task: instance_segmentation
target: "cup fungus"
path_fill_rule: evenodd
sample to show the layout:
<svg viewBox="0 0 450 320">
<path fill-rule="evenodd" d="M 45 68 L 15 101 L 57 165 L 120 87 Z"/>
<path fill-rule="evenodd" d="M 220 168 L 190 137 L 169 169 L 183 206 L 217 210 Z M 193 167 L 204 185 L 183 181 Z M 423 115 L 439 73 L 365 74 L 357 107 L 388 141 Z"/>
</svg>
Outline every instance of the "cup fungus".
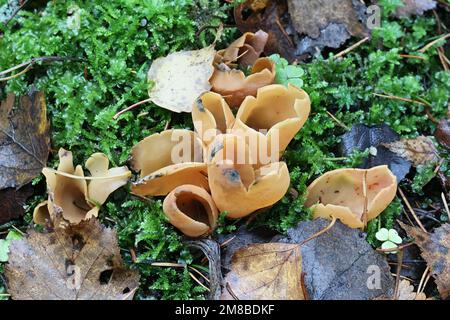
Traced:
<svg viewBox="0 0 450 320">
<path fill-rule="evenodd" d="M 233 129 L 233 133 L 240 135 L 251 141 L 256 141 L 258 149 L 254 151 L 252 156 L 256 159 L 259 165 L 268 163 L 267 160 L 262 161 L 262 157 L 267 155 L 272 161 L 278 161 L 280 155 L 285 149 L 294 136 L 302 127 L 308 118 L 310 111 L 310 100 L 308 94 L 304 91 L 292 85 L 286 86 L 275 84 L 258 89 L 256 97 L 249 96 L 243 102 L 237 114 Z M 261 151 L 261 147 L 268 148 Z M 252 145 L 250 141 L 248 145 Z"/>
<path fill-rule="evenodd" d="M 212 91 L 221 94 L 232 108 L 237 108 L 247 96 L 255 96 L 258 89 L 274 82 L 276 72 L 274 62 L 268 58 L 259 58 L 256 61 L 251 70 L 251 74 L 246 77 L 242 71 L 233 69 L 234 70 L 221 70 L 216 68 L 210 80 L 212 87 Z"/>
<path fill-rule="evenodd" d="M 329 218 L 334 217 L 341 220 L 345 224 L 352 228 L 361 228 L 365 227 L 364 218 L 366 222 L 377 217 L 391 202 L 395 196 L 397 188 L 397 181 L 395 175 L 389 170 L 387 166 L 383 165 L 367 169 L 355 169 L 347 168 L 334 170 L 326 173 L 315 180 L 308 188 L 308 194 L 305 205 L 312 208 L 314 218 Z"/>
<path fill-rule="evenodd" d="M 226 133 L 227 129 L 231 129 L 235 119 L 233 114 L 225 100 L 219 94 L 212 92 L 206 92 L 197 99 L 192 109 L 192 118 L 194 126 L 202 141 L 207 145 L 212 141 L 217 134 Z"/>
<path fill-rule="evenodd" d="M 140 172 L 140 179 L 132 184 L 132 192 L 138 195 L 144 196 L 149 195 L 153 196 L 166 195 L 175 188 L 180 185 L 187 184 L 191 184 L 208 189 L 207 172 L 206 164 L 202 162 L 203 158 L 204 146 L 197 134 L 192 131 L 179 129 L 173 129 L 154 134 L 144 139 L 132 148 L 132 165 L 133 169 Z"/>
<path fill-rule="evenodd" d="M 186 235 L 192 237 L 197 237 L 211 233 L 215 229 L 218 217 L 218 212 L 212 198 L 205 189 L 192 185 L 184 185 L 178 186 L 167 195 L 163 203 L 163 211 L 168 218 L 170 223 L 180 230 Z"/>
<path fill-rule="evenodd" d="M 44 168 L 42 172 L 46 178 L 48 192 L 49 196 L 47 201 L 37 206 L 34 212 L 34 219 L 35 223 L 40 224 L 44 223 L 48 219 L 55 219 L 56 216 L 60 216 L 65 220 L 72 224 L 78 224 L 83 220 L 87 220 L 93 217 L 97 217 L 100 207 L 106 200 L 110 193 L 127 183 L 130 172 L 127 167 L 120 167 L 108 169 L 109 165 L 109 161 L 105 155 L 101 153 L 97 153 L 91 156 L 86 163 L 87 168 L 91 174 L 91 177 L 85 177 L 82 167 L 78 165 L 74 169 L 72 153 L 61 148 L 59 151 L 60 162 L 57 171 L 49 168 Z"/>
<path fill-rule="evenodd" d="M 222 62 L 228 64 L 233 62 L 238 61 L 240 66 L 245 67 L 252 66 L 259 57 L 263 51 L 268 39 L 268 34 L 261 30 L 260 30 L 255 33 L 249 32 L 244 33 L 241 37 L 237 39 L 232 43 L 225 49 L 217 52 L 216 62 Z"/>
<path fill-rule="evenodd" d="M 238 136 L 230 134 L 218 135 L 215 140 L 211 145 L 209 157 L 211 160 L 208 164 L 208 170 L 209 184 L 212 197 L 218 209 L 222 212 L 227 211 L 227 217 L 234 218 L 239 218 L 247 215 L 259 209 L 271 206 L 282 198 L 288 189 L 290 182 L 289 173 L 285 162 L 277 162 L 255 169 L 252 164 L 251 156 L 244 139 Z"/>
</svg>

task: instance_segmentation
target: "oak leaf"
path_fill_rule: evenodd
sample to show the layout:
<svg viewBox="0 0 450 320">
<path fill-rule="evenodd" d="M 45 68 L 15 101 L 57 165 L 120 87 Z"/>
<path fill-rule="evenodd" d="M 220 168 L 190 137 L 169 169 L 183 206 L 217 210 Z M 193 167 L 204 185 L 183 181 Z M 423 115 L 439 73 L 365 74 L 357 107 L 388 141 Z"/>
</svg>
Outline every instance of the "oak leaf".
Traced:
<svg viewBox="0 0 450 320">
<path fill-rule="evenodd" d="M 34 230 L 29 231 L 26 238 L 12 241 L 10 245 L 9 262 L 6 267 L 5 274 L 8 281 L 9 291 L 13 300 L 123 300 L 132 298 L 139 284 L 139 275 L 137 271 L 125 269 L 122 260 L 115 230 L 103 226 L 96 220 L 91 220 L 65 229 L 60 228 L 48 233 L 40 233 Z"/>
</svg>

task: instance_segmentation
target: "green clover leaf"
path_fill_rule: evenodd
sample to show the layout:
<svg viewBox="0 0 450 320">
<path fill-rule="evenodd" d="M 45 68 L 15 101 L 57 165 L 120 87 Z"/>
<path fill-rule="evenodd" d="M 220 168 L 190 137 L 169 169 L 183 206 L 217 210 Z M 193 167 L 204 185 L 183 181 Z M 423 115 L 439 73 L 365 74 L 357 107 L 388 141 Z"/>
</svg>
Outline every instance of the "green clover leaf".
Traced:
<svg viewBox="0 0 450 320">
<path fill-rule="evenodd" d="M 398 247 L 399 246 L 397 245 L 402 243 L 402 238 L 400 237 L 395 229 L 391 229 L 381 228 L 375 235 L 376 239 L 383 242 L 381 248 L 384 249 L 393 249 Z M 394 254 L 398 251 L 394 251 L 392 252 L 388 252 Z"/>
</svg>

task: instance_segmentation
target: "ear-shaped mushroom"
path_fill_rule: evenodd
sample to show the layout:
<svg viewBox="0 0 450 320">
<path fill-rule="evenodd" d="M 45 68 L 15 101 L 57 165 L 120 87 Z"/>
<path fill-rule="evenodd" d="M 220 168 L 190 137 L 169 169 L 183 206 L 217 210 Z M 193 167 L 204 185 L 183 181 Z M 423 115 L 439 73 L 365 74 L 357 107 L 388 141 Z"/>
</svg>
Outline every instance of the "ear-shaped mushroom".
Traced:
<svg viewBox="0 0 450 320">
<path fill-rule="evenodd" d="M 163 211 L 168 218 L 170 223 L 180 230 L 186 235 L 192 237 L 197 237 L 211 233 L 215 229 L 218 217 L 218 211 L 210 195 L 202 188 L 192 185 L 181 185 L 170 192 L 166 197 L 163 203 Z"/>
<path fill-rule="evenodd" d="M 289 84 L 287 88 L 285 86 L 274 84 L 258 89 L 256 98 L 250 96 L 245 99 L 240 108 L 237 114 L 232 133 L 246 137 L 249 146 L 257 142 L 257 155 L 252 156 L 256 158 L 259 165 L 266 164 L 270 161 L 278 160 L 280 155 L 284 151 L 291 140 L 302 127 L 308 118 L 310 111 L 310 100 L 308 94 L 304 91 L 294 86 Z M 261 158 L 265 156 L 269 157 L 266 161 Z M 263 146 L 267 150 L 260 150 Z"/>
<path fill-rule="evenodd" d="M 192 111 L 192 118 L 194 126 L 202 141 L 207 145 L 212 141 L 217 134 L 226 133 L 227 129 L 231 129 L 235 119 L 233 114 L 228 105 L 222 97 L 221 95 L 213 92 L 206 92 L 195 102 Z"/>
<path fill-rule="evenodd" d="M 397 188 L 397 181 L 395 176 L 386 165 L 365 169 L 339 169 L 328 172 L 315 180 L 308 188 L 308 194 L 305 205 L 312 208 L 314 218 L 329 218 L 334 217 L 339 219 L 345 224 L 352 228 L 360 228 L 364 227 L 363 217 L 365 210 L 367 215 L 367 221 L 374 219 L 391 203 L 395 196 Z"/>
<path fill-rule="evenodd" d="M 75 179 L 58 174 L 48 168 L 44 168 L 42 172 L 46 178 L 48 193 L 48 208 L 51 219 L 60 214 L 63 218 L 72 224 L 76 224 L 90 217 L 98 215 L 99 208 L 91 204 L 87 198 L 88 189 L 86 180 L 82 179 Z M 81 166 L 73 167 L 73 158 L 72 153 L 61 148 L 59 151 L 59 156 L 60 162 L 58 167 L 58 171 L 83 178 L 84 174 Z"/>
<path fill-rule="evenodd" d="M 49 196 L 47 201 L 38 205 L 35 209 L 33 216 L 35 223 L 40 224 L 44 224 L 47 219 L 53 220 L 60 216 L 65 220 L 72 224 L 76 224 L 82 221 L 98 216 L 99 208 L 106 200 L 110 193 L 114 192 L 118 188 L 126 184 L 131 173 L 127 167 L 114 168 L 108 169 L 109 165 L 109 161 L 105 155 L 101 153 L 97 153 L 91 156 L 85 164 L 91 173 L 92 177 L 98 178 L 87 183 L 81 166 L 73 167 L 73 158 L 72 153 L 61 148 L 59 152 L 60 163 L 56 172 L 49 168 L 44 168 L 42 172 L 46 178 L 48 192 Z"/>
<path fill-rule="evenodd" d="M 274 62 L 268 58 L 259 58 L 252 67 L 251 74 L 247 78 L 241 70 L 222 70 L 216 69 L 210 79 L 210 82 L 212 86 L 211 90 L 220 94 L 224 97 L 228 104 L 233 108 L 237 108 L 247 96 L 255 96 L 258 89 L 273 83 L 274 81 L 276 72 Z"/>
<path fill-rule="evenodd" d="M 229 218 L 239 218 L 247 215 L 259 209 L 272 205 L 281 199 L 285 194 L 288 189 L 290 182 L 289 173 L 285 162 L 278 162 L 263 166 L 256 170 L 252 166 L 248 148 L 243 138 L 230 134 L 217 136 L 210 149 L 210 155 L 211 161 L 208 165 L 208 174 L 211 193 L 217 207 L 221 212 L 226 211 Z M 217 148 L 217 146 L 222 146 L 222 148 Z"/>
<path fill-rule="evenodd" d="M 146 138 L 133 147 L 132 152 L 132 166 L 134 170 L 139 171 L 141 178 L 136 182 L 132 184 L 132 192 L 138 195 L 144 196 L 149 195 L 153 196 L 166 195 L 175 188 L 180 185 L 187 184 L 191 184 L 205 188 L 209 190 L 207 179 L 206 166 L 203 162 L 203 144 L 199 137 L 192 131 L 179 129 L 173 129 L 154 134 Z"/>
<path fill-rule="evenodd" d="M 228 48 L 217 52 L 218 60 L 227 64 L 238 60 L 239 64 L 243 67 L 252 66 L 259 57 L 263 51 L 268 39 L 268 34 L 260 29 L 257 33 L 247 32 L 230 44 Z"/>
</svg>

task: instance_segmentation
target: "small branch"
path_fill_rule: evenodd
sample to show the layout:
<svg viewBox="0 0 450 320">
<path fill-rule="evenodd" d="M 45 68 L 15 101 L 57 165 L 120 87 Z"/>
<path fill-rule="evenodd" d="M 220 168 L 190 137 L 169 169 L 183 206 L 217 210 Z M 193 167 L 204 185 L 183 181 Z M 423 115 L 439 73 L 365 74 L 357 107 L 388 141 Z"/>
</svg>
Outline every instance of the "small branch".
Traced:
<svg viewBox="0 0 450 320">
<path fill-rule="evenodd" d="M 406 197 L 400 187 L 399 186 L 398 190 L 407 207 L 422 231 L 426 233 L 428 233 L 426 229 L 424 227 L 420 220 L 417 216 L 411 205 Z"/>
<path fill-rule="evenodd" d="M 417 51 L 423 53 L 426 51 L 437 43 L 450 37 L 450 33 L 448 33 L 444 35 L 429 43 L 422 48 Z"/>
<path fill-rule="evenodd" d="M 377 252 L 384 253 L 389 253 L 402 250 L 416 243 L 413 241 L 397 247 L 396 248 L 384 249 L 376 249 Z"/>
<path fill-rule="evenodd" d="M 325 112 L 340 126 L 346 130 L 350 130 L 350 128 L 348 127 L 338 119 L 331 113 L 328 111 Z"/>
<path fill-rule="evenodd" d="M 333 216 L 331 221 L 328 226 L 316 233 L 304 240 L 299 243 L 298 245 L 301 246 L 310 241 L 314 239 L 331 229 L 334 225 L 337 219 Z"/>
<path fill-rule="evenodd" d="M 445 196 L 443 192 L 442 191 L 441 196 L 442 200 L 445 208 L 445 210 L 448 216 L 450 222 L 450 212 L 449 208 L 448 203 Z"/>
<path fill-rule="evenodd" d="M 233 298 L 235 300 L 240 300 L 235 294 L 231 288 L 230 284 L 227 281 L 226 286 L 226 288 L 229 293 Z"/>
<path fill-rule="evenodd" d="M 431 267 L 427 266 L 423 273 L 418 286 L 416 293 L 416 298 L 417 296 L 421 291 L 422 289 L 422 286 L 426 277 L 430 270 L 430 268 Z"/>
<path fill-rule="evenodd" d="M 1 78 L 0 77 L 0 82 L 7 81 L 20 76 L 24 74 L 30 70 L 32 66 L 30 63 L 28 66 L 27 64 L 27 67 L 18 73 L 7 77 Z"/>
<path fill-rule="evenodd" d="M 116 120 L 120 115 L 133 109 L 138 106 L 148 102 L 151 102 L 151 98 L 149 98 L 144 100 L 143 100 L 132 105 L 120 111 L 113 116 L 113 119 Z"/>
<path fill-rule="evenodd" d="M 416 59 L 423 60 L 427 60 L 424 57 L 415 55 L 405 54 L 400 54 L 399 56 L 403 58 Z"/>
<path fill-rule="evenodd" d="M 333 57 L 332 59 L 336 59 L 341 57 L 350 52 L 356 48 L 360 46 L 369 40 L 369 37 L 365 37 L 365 38 L 359 41 L 348 48 L 340 52 L 334 56 Z"/>
<path fill-rule="evenodd" d="M 402 266 L 403 256 L 403 251 L 399 250 L 397 254 L 397 267 L 396 278 L 395 287 L 394 291 L 393 300 L 398 300 L 399 290 L 399 286 Z"/>
<path fill-rule="evenodd" d="M 32 59 L 15 66 L 8 69 L 0 72 L 0 75 L 11 73 L 11 72 L 21 68 L 29 65 L 33 65 L 39 62 L 50 62 L 59 61 L 72 60 L 76 61 L 84 59 L 74 57 L 70 57 L 50 56 L 42 56 L 44 57 L 32 58 Z"/>
</svg>

